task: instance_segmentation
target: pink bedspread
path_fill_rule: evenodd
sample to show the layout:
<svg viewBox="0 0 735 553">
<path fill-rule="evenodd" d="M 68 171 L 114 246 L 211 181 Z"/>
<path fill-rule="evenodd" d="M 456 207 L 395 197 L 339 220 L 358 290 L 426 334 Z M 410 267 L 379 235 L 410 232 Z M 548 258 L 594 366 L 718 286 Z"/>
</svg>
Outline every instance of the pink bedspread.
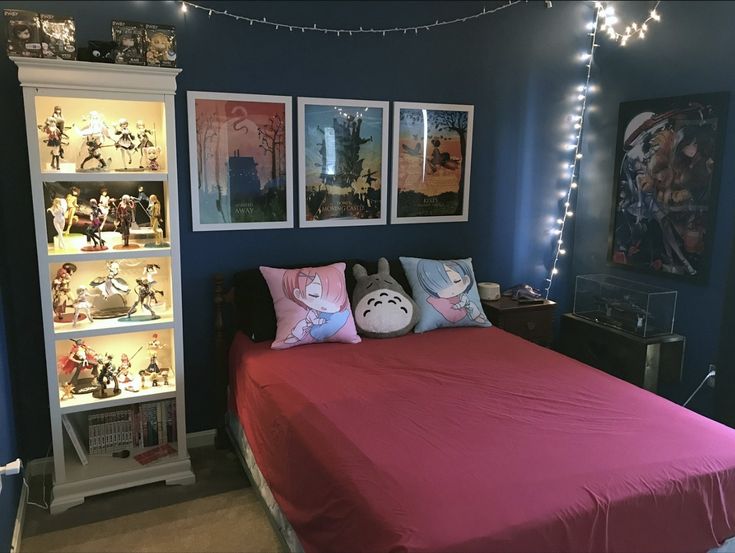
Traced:
<svg viewBox="0 0 735 553">
<path fill-rule="evenodd" d="M 735 431 L 585 365 L 496 329 L 447 329 L 390 340 L 364 340 L 360 345 L 316 344 L 276 352 L 239 334 L 230 353 L 236 410 L 263 475 L 307 552 L 578 552 L 703 552 L 735 534 Z"/>
</svg>

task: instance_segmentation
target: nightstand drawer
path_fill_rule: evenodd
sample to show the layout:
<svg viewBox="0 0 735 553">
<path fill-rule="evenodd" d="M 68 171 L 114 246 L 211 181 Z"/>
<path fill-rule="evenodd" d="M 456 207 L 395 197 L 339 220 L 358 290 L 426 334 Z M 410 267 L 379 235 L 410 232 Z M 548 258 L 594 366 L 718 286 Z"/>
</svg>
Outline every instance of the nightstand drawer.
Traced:
<svg viewBox="0 0 735 553">
<path fill-rule="evenodd" d="M 505 315 L 502 320 L 500 327 L 509 332 L 531 341 L 545 345 L 550 345 L 553 333 L 552 312 L 551 310 L 526 313 L 510 313 Z"/>
</svg>

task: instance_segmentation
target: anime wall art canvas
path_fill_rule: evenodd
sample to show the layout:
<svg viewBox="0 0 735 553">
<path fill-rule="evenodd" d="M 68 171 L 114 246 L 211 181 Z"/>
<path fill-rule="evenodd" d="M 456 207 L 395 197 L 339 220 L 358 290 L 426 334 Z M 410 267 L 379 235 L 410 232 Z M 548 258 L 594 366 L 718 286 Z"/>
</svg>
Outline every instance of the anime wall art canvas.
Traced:
<svg viewBox="0 0 735 553">
<path fill-rule="evenodd" d="M 193 220 L 194 231 L 293 228 L 292 205 L 292 140 L 291 97 L 189 91 L 187 95 Z"/>
<path fill-rule="evenodd" d="M 385 224 L 387 220 L 388 102 L 307 98 L 298 98 L 300 227 L 368 225 Z"/>
<path fill-rule="evenodd" d="M 392 222 L 399 223 L 460 222 L 468 220 L 473 121 L 474 106 L 466 105 L 397 103 L 394 108 L 392 202 Z"/>
<path fill-rule="evenodd" d="M 722 146 L 730 94 L 726 92 L 627 102 L 621 103 L 619 115 L 612 225 L 610 237 L 609 258 L 613 264 L 654 273 L 676 275 L 693 281 L 705 278 L 708 267 L 721 164 Z"/>
</svg>

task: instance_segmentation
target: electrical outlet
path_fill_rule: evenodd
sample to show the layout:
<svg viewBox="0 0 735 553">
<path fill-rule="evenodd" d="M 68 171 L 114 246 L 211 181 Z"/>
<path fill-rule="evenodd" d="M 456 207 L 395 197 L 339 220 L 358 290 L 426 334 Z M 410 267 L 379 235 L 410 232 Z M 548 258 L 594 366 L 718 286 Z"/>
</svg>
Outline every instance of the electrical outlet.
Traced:
<svg viewBox="0 0 735 553">
<path fill-rule="evenodd" d="M 713 363 L 709 365 L 709 370 L 712 376 L 708 377 L 707 383 L 709 387 L 713 388 L 715 387 L 716 377 L 716 367 Z"/>
</svg>

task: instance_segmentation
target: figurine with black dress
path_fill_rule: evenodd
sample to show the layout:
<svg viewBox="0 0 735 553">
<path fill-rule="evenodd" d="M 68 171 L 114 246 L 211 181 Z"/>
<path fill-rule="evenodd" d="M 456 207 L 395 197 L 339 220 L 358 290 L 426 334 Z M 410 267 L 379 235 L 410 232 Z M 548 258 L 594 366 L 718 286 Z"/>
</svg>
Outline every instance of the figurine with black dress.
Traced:
<svg viewBox="0 0 735 553">
<path fill-rule="evenodd" d="M 96 378 L 97 388 L 91 393 L 95 398 L 102 399 L 119 395 L 121 391 L 117 377 L 115 368 L 112 362 L 113 356 L 109 353 L 103 358 L 98 356 L 97 360 L 99 368 L 99 372 Z M 108 387 L 111 382 L 114 384 L 112 391 Z"/>
<path fill-rule="evenodd" d="M 130 165 L 132 164 L 132 156 L 131 152 L 135 149 L 133 132 L 129 127 L 128 119 L 120 119 L 116 128 L 115 134 L 117 138 L 115 142 L 115 147 L 120 150 L 123 164 L 123 168 L 118 170 L 128 170 Z"/>
<path fill-rule="evenodd" d="M 156 284 L 156 280 L 149 280 L 145 278 L 136 279 L 137 286 L 136 291 L 138 297 L 136 301 L 129 310 L 125 318 L 119 320 L 124 321 L 134 321 L 138 322 L 144 320 L 155 320 L 161 317 L 156 314 L 151 305 L 153 303 L 158 303 L 156 295 L 164 295 L 163 291 L 157 290 L 152 287 Z M 136 310 L 139 305 L 150 313 L 150 317 L 143 316 L 139 316 L 134 319 L 130 317 Z"/>
<path fill-rule="evenodd" d="M 133 201 L 129 195 L 126 194 L 121 197 L 116 210 L 118 229 L 122 236 L 123 242 L 122 248 L 137 248 L 137 245 L 130 245 L 129 241 L 131 228 L 134 220 L 133 211 L 134 213 L 134 205 Z"/>
<path fill-rule="evenodd" d="M 90 209 L 90 223 L 85 229 L 85 234 L 87 239 L 87 243 L 93 245 L 88 245 L 82 248 L 82 251 L 93 251 L 106 250 L 105 241 L 101 235 L 101 227 L 103 215 L 96 199 L 89 199 Z"/>
</svg>

